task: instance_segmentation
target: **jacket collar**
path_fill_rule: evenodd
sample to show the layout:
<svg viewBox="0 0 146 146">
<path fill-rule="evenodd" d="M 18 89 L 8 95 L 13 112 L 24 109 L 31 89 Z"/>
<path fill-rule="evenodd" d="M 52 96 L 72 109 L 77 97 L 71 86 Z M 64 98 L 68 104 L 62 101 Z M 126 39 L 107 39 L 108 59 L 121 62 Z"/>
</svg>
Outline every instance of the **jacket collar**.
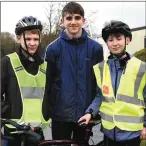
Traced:
<svg viewBox="0 0 146 146">
<path fill-rule="evenodd" d="M 123 58 L 115 58 L 111 55 L 108 58 L 108 63 L 110 63 L 114 61 L 115 64 L 121 67 L 126 67 L 127 63 L 131 59 L 132 56 L 128 52 L 126 52 L 126 57 Z M 115 60 L 115 61 L 114 61 Z M 119 65 L 118 65 L 119 64 Z"/>
</svg>

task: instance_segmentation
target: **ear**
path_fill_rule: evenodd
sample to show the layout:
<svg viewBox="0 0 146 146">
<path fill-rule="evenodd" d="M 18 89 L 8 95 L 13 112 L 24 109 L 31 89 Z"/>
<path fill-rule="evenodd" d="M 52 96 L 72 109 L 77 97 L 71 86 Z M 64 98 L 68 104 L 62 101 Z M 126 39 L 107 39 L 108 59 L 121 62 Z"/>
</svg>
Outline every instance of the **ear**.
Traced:
<svg viewBox="0 0 146 146">
<path fill-rule="evenodd" d="M 20 42 L 21 36 L 19 35 L 16 36 L 16 40 L 19 44 Z"/>
<path fill-rule="evenodd" d="M 126 37 L 126 44 L 127 46 L 130 42 L 130 38 L 128 37 Z"/>
<path fill-rule="evenodd" d="M 60 26 L 62 29 L 66 28 L 64 26 L 64 22 L 63 17 L 60 21 Z"/>
<path fill-rule="evenodd" d="M 85 24 L 86 20 L 85 18 L 82 18 L 83 24 Z"/>
<path fill-rule="evenodd" d="M 60 22 L 61 26 L 64 22 L 64 18 L 61 18 Z"/>
</svg>

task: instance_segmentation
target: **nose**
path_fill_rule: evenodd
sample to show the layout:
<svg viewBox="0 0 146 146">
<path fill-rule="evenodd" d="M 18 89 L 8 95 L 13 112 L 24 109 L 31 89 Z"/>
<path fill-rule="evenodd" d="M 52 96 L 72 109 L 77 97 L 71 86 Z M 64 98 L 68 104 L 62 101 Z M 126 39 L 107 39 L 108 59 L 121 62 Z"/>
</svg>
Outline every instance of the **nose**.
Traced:
<svg viewBox="0 0 146 146">
<path fill-rule="evenodd" d="M 33 40 L 31 40 L 30 43 L 31 46 L 35 45 L 35 41 Z"/>
<path fill-rule="evenodd" d="M 75 24 L 76 21 L 74 17 L 71 21 L 71 24 Z"/>
<path fill-rule="evenodd" d="M 113 40 L 113 45 L 116 46 L 117 45 L 117 41 L 115 40 Z"/>
</svg>

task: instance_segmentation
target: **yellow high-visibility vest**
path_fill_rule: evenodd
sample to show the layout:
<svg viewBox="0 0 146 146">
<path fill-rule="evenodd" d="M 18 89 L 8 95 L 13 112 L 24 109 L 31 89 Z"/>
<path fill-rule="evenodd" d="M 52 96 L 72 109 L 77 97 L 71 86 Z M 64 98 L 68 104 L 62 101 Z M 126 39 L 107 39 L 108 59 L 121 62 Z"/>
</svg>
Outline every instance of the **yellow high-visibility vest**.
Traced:
<svg viewBox="0 0 146 146">
<path fill-rule="evenodd" d="M 21 95 L 22 105 L 23 108 L 22 109 L 23 111 L 20 119 L 11 119 L 18 122 L 22 122 L 29 123 L 33 126 L 38 126 L 42 124 L 43 124 L 43 127 L 45 127 L 49 124 L 50 120 L 49 121 L 45 121 L 45 120 L 42 113 L 42 105 L 45 87 L 46 75 L 46 67 L 47 63 L 45 62 L 39 66 L 39 69 L 37 75 L 33 75 L 28 73 L 23 66 L 16 52 L 11 54 L 7 55 L 10 59 L 11 64 L 16 76 L 17 80 Z"/>
<path fill-rule="evenodd" d="M 145 106 L 143 94 L 144 87 L 146 84 L 146 74 L 145 67 L 146 67 L 145 63 L 134 57 L 132 57 L 128 62 L 126 68 L 125 73 L 122 74 L 116 97 L 114 95 L 112 84 L 111 76 L 109 68 L 109 67 L 106 60 L 94 66 L 94 72 L 96 77 L 97 85 L 101 88 L 103 97 L 102 98 L 102 103 L 100 108 L 100 112 L 102 120 L 102 124 L 104 128 L 110 130 L 114 128 L 115 126 L 122 130 L 131 131 L 135 131 L 142 130 L 144 121 L 144 110 Z"/>
</svg>

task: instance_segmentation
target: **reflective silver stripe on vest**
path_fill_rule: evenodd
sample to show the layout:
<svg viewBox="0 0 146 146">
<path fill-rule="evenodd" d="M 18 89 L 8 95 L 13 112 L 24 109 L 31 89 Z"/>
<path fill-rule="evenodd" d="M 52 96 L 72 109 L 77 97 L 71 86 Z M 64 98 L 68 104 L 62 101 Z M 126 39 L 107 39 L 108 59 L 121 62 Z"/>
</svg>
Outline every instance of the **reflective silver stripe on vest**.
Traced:
<svg viewBox="0 0 146 146">
<path fill-rule="evenodd" d="M 144 119 L 144 117 L 136 117 L 128 116 L 118 115 L 114 115 L 114 120 L 118 122 L 122 122 L 133 123 L 143 123 Z M 103 120 L 110 121 L 108 122 L 113 122 L 113 117 L 106 114 L 102 112 L 100 112 L 100 114 Z"/>
<path fill-rule="evenodd" d="M 143 100 L 138 99 L 138 89 L 140 85 L 142 78 L 145 72 L 145 66 L 142 62 L 141 64 L 135 81 L 134 90 L 134 97 L 130 97 L 126 95 L 117 94 L 119 95 L 117 95 L 117 99 L 120 101 L 122 101 L 133 104 L 141 106 L 145 106 L 145 104 Z"/>
<path fill-rule="evenodd" d="M 115 102 L 114 98 L 104 97 L 103 95 L 102 100 L 102 101 L 107 102 L 113 102 L 114 103 Z"/>
<path fill-rule="evenodd" d="M 141 106 L 145 106 L 145 104 L 143 100 L 138 99 L 135 97 L 131 97 L 124 95 L 119 94 L 118 97 L 118 101 L 122 101 L 133 104 Z"/>
<path fill-rule="evenodd" d="M 16 71 L 22 70 L 23 68 L 23 66 L 18 66 L 20 67 L 16 67 L 15 70 Z"/>
<path fill-rule="evenodd" d="M 103 120 L 110 121 L 108 122 L 113 122 L 113 117 L 106 114 L 102 112 L 100 112 L 100 114 Z"/>
<path fill-rule="evenodd" d="M 105 61 L 103 61 L 99 63 L 99 67 L 101 78 L 101 84 L 102 86 L 103 76 L 103 70 Z"/>
<path fill-rule="evenodd" d="M 144 117 L 136 117 L 128 116 L 114 115 L 114 117 L 115 121 L 120 122 L 134 123 L 143 123 L 144 119 Z"/>
<path fill-rule="evenodd" d="M 134 89 L 135 93 L 134 91 L 134 96 L 137 97 L 138 100 L 138 96 L 137 92 L 138 94 L 138 89 L 140 85 L 140 83 L 145 72 L 145 66 L 142 62 L 141 64 L 136 78 Z"/>
<path fill-rule="evenodd" d="M 21 87 L 22 94 L 24 98 L 36 98 L 34 99 L 39 98 L 37 99 L 42 98 L 43 98 L 44 88 L 45 87 Z"/>
</svg>

